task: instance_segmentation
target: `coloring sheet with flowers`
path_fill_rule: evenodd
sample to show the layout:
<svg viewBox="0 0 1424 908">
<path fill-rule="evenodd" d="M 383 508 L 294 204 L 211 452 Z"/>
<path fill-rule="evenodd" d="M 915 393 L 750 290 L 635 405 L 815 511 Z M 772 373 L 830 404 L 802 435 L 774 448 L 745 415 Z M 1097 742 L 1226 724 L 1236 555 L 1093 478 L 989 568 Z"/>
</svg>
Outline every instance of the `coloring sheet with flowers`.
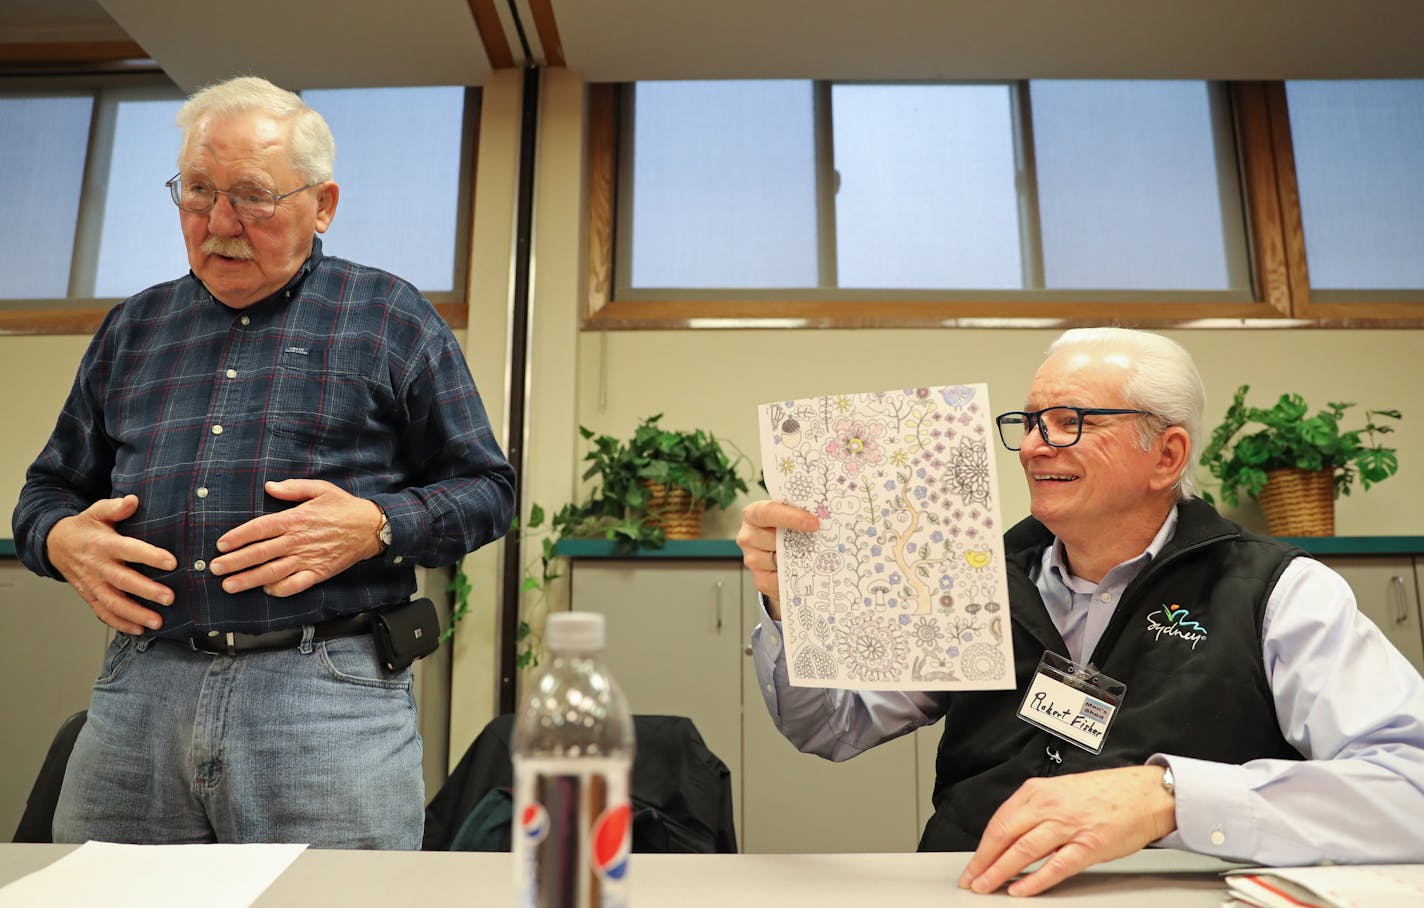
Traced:
<svg viewBox="0 0 1424 908">
<path fill-rule="evenodd" d="M 810 534 L 778 530 L 777 555 L 784 640 L 791 684 L 801 686 L 898 690 L 980 690 L 1013 688 L 1014 677 L 998 489 L 987 386 L 974 384 L 828 396 L 759 406 L 763 471 L 771 496 L 818 514 L 822 528 Z"/>
</svg>

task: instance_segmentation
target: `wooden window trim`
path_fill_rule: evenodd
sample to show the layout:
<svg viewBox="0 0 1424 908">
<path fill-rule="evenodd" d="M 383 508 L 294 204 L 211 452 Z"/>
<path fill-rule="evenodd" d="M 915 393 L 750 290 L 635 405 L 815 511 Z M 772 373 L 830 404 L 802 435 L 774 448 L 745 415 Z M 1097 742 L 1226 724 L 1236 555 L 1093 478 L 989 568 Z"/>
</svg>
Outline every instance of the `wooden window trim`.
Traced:
<svg viewBox="0 0 1424 908">
<path fill-rule="evenodd" d="M 1076 303 L 978 300 L 931 302 L 889 298 L 872 302 L 814 301 L 769 298 L 757 300 L 618 300 L 612 297 L 617 186 L 620 85 L 608 83 L 591 84 L 588 90 L 588 289 L 581 327 L 587 330 L 659 330 L 685 328 L 789 328 L 1056 327 L 1109 323 L 1152 328 L 1215 327 L 1424 327 L 1424 303 L 1311 303 L 1283 82 L 1237 82 L 1230 88 L 1238 140 L 1255 303 L 1113 301 Z"/>
<path fill-rule="evenodd" d="M 110 310 L 107 306 L 63 309 L 36 309 L 0 311 L 0 336 L 13 335 L 92 335 L 98 328 Z M 437 311 L 452 329 L 464 329 L 468 323 L 468 305 L 462 300 L 439 302 L 431 300 Z"/>
</svg>

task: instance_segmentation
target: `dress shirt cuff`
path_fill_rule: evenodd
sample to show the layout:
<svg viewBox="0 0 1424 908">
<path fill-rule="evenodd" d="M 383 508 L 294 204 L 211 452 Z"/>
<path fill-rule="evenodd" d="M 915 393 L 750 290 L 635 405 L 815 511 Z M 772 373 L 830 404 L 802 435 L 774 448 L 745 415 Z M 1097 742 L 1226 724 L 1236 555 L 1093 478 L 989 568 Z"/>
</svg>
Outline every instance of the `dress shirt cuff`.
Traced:
<svg viewBox="0 0 1424 908">
<path fill-rule="evenodd" d="M 391 542 L 384 552 L 374 557 L 379 558 L 384 564 L 394 566 L 403 565 L 416 554 L 411 548 L 412 540 L 423 538 L 425 530 L 419 526 L 420 520 L 419 515 L 413 512 L 407 497 L 400 494 L 373 495 L 369 500 L 376 504 L 384 514 L 391 533 Z"/>
<path fill-rule="evenodd" d="M 1184 849 L 1229 860 L 1247 860 L 1257 849 L 1257 829 L 1253 812 L 1254 794 L 1250 789 L 1243 766 L 1154 753 L 1147 765 L 1170 766 L 1174 777 L 1177 831 L 1153 843 L 1161 846 Z"/>
<path fill-rule="evenodd" d="M 51 579 L 68 582 L 67 578 L 55 567 L 48 554 L 47 539 L 55 525 L 61 520 L 79 513 L 78 511 L 53 510 L 38 519 L 32 528 L 29 542 L 36 564 L 29 566 L 42 568 L 42 572 Z"/>
<path fill-rule="evenodd" d="M 767 601 L 764 595 L 758 594 L 760 622 L 752 631 L 751 638 L 754 665 L 760 693 L 775 724 L 780 728 L 780 719 L 777 689 L 786 687 L 788 682 L 781 623 L 771 618 L 767 609 Z"/>
</svg>

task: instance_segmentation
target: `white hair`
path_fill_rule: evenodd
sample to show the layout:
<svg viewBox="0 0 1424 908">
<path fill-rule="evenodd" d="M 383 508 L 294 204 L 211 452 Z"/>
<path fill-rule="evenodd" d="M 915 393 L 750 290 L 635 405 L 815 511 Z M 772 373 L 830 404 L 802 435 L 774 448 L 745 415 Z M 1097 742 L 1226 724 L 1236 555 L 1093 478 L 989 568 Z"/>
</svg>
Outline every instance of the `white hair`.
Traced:
<svg viewBox="0 0 1424 908">
<path fill-rule="evenodd" d="M 265 113 L 278 121 L 291 123 L 289 152 L 292 165 L 306 183 L 316 183 L 331 180 L 334 172 L 335 142 L 329 127 L 321 115 L 306 105 L 297 94 L 283 89 L 260 77 L 244 76 L 209 85 L 192 95 L 178 112 L 175 123 L 183 130 L 183 147 L 185 151 L 191 129 L 204 118 L 255 112 Z"/>
<path fill-rule="evenodd" d="M 1132 355 L 1132 368 L 1121 390 L 1128 407 L 1150 411 L 1168 426 L 1179 426 L 1186 430 L 1190 443 L 1190 453 L 1177 479 L 1176 488 L 1179 498 L 1186 499 L 1196 494 L 1197 488 L 1192 459 L 1198 456 L 1205 403 L 1205 387 L 1192 356 L 1181 344 L 1157 334 L 1125 328 L 1101 327 L 1070 329 L 1059 336 L 1047 350 L 1048 357 L 1067 348 L 1094 348 L 1126 351 Z M 1139 442 L 1145 451 L 1158 433 L 1150 420 L 1143 420 L 1138 429 Z"/>
</svg>

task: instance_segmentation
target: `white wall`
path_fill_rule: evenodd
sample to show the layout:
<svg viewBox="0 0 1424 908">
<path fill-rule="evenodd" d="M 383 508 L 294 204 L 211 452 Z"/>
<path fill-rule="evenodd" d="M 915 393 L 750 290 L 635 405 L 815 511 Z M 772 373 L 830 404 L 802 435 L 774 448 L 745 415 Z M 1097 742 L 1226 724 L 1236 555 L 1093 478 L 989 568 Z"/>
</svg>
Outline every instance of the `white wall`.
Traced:
<svg viewBox="0 0 1424 908">
<path fill-rule="evenodd" d="M 593 394 L 580 394 L 579 421 L 600 432 L 627 434 L 642 417 L 664 410 L 664 425 L 690 428 L 698 425 L 736 444 L 760 467 L 755 418 L 757 405 L 772 401 L 839 392 L 874 391 L 921 385 L 986 382 L 995 412 L 1020 407 L 1031 375 L 1057 330 L 941 330 L 670 331 L 608 333 L 606 357 L 599 333 L 584 333 L 579 346 L 578 386 L 596 388 L 605 369 L 609 404 L 602 410 Z M 1424 535 L 1424 517 L 1414 505 L 1424 494 L 1424 409 L 1416 402 L 1424 384 L 1424 331 L 1240 330 L 1163 331 L 1186 346 L 1197 360 L 1208 387 L 1208 429 L 1220 420 L 1238 384 L 1251 384 L 1250 401 L 1265 406 L 1287 391 L 1299 392 L 1315 409 L 1332 400 L 1356 401 L 1363 407 L 1396 407 L 1406 412 L 1390 442 L 1400 448 L 1401 473 L 1365 494 L 1359 490 L 1336 503 L 1338 535 Z M 1015 454 L 996 446 L 1005 523 L 1027 514 L 1028 499 Z M 707 529 L 715 535 L 732 535 L 738 522 L 735 513 L 709 517 Z M 1242 507 L 1236 516 L 1249 526 L 1264 528 L 1254 504 Z"/>
</svg>

